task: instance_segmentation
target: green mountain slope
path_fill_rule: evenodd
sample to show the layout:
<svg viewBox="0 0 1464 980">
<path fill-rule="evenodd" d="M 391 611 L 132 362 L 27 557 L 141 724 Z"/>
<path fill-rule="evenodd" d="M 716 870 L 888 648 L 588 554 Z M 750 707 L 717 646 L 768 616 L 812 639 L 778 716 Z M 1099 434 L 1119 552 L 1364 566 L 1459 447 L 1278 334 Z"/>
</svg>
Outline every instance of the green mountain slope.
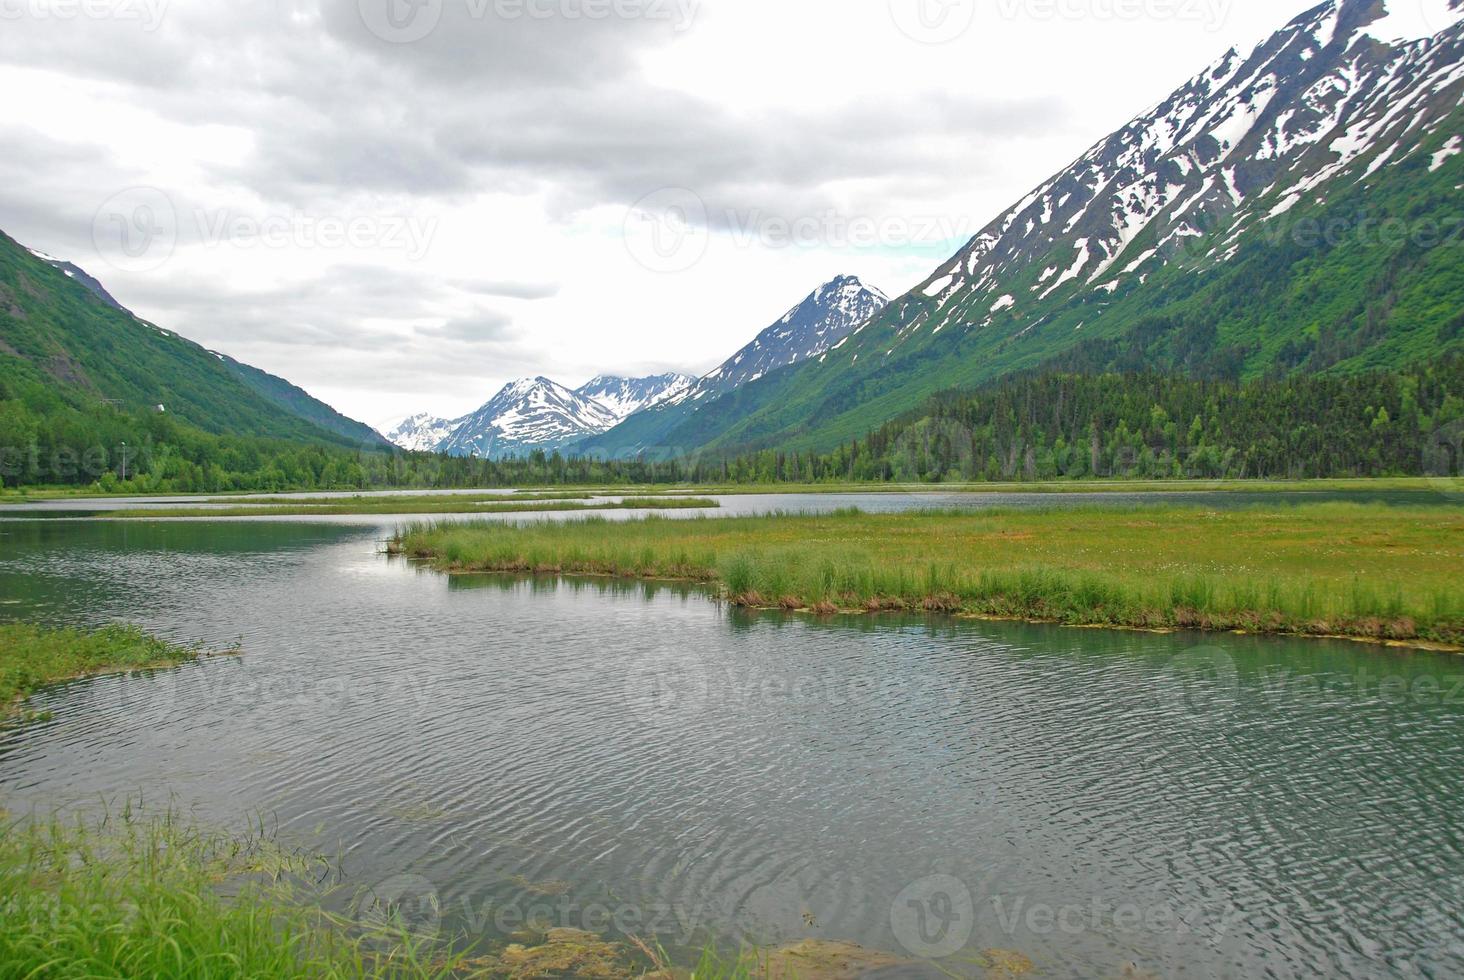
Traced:
<svg viewBox="0 0 1464 980">
<path fill-rule="evenodd" d="M 1464 238 L 1460 209 L 1464 25 L 1456 24 L 1428 41 L 1392 44 L 1372 38 L 1368 29 L 1385 10 L 1381 0 L 1332 0 L 1297 19 L 1245 58 L 1234 51 L 1004 213 L 932 276 L 822 359 L 754 382 L 655 435 L 663 452 L 733 452 L 745 448 L 829 449 L 918 406 L 936 391 L 980 385 L 1017 371 L 1053 366 L 1181 371 L 1205 377 L 1244 378 L 1403 365 L 1460 346 L 1464 288 Z"/>
<path fill-rule="evenodd" d="M 249 365 L 241 363 L 226 355 L 220 355 L 224 366 L 258 394 L 283 409 L 326 431 L 366 448 L 388 448 L 391 444 L 382 436 L 366 424 L 350 419 L 286 380 Z"/>
<path fill-rule="evenodd" d="M 126 413 L 163 411 L 175 421 L 210 433 L 262 437 L 355 446 L 368 442 L 348 421 L 287 383 L 228 360 L 104 301 L 86 286 L 0 233 L 0 396 L 21 399 L 40 415 L 63 409 L 90 411 L 99 406 Z M 372 446 L 382 446 L 380 439 L 369 439 Z"/>
</svg>

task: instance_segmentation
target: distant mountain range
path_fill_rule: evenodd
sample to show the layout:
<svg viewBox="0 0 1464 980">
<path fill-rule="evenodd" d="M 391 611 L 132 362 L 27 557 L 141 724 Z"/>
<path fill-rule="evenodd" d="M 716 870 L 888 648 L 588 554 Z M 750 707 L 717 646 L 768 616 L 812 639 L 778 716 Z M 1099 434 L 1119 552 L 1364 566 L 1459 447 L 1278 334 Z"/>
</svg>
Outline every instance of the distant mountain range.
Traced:
<svg viewBox="0 0 1464 980">
<path fill-rule="evenodd" d="M 0 232 L 0 400 L 38 391 L 36 402 L 81 412 L 162 412 L 205 432 L 225 435 L 258 436 L 351 447 L 386 449 L 390 444 L 368 426 L 345 417 L 287 381 L 203 347 L 140 318 L 122 306 L 96 279 L 71 262 L 27 249 Z"/>
<path fill-rule="evenodd" d="M 387 433 L 386 439 L 406 449 L 491 458 L 525 454 L 533 451 L 604 452 L 599 444 L 614 435 L 627 420 L 653 416 L 659 421 L 693 415 L 702 401 L 713 401 L 751 381 L 826 353 L 887 304 L 887 297 L 849 275 L 825 283 L 711 373 L 700 379 L 679 373 L 644 378 L 598 377 L 574 391 L 543 377 L 519 380 L 506 386 L 476 412 L 452 421 L 425 414 L 413 415 Z"/>
</svg>

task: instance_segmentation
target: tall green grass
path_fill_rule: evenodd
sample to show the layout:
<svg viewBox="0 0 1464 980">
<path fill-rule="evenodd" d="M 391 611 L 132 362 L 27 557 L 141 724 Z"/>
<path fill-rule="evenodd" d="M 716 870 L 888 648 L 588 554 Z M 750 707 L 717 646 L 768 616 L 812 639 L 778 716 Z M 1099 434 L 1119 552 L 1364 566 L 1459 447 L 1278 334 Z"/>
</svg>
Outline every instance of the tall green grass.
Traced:
<svg viewBox="0 0 1464 980">
<path fill-rule="evenodd" d="M 126 812 L 98 820 L 9 820 L 0 843 L 0 978 L 323 978 L 447 978 L 460 961 L 437 956 L 405 934 L 383 944 L 353 934 L 305 899 L 315 861 L 277 848 L 262 832 L 240 837 L 202 832 L 171 815 L 143 819 Z"/>
<path fill-rule="evenodd" d="M 13 713 L 17 702 L 46 684 L 95 674 L 175 665 L 198 658 L 202 654 L 198 648 L 169 643 L 130 625 L 111 625 L 98 630 L 51 629 L 29 624 L 0 624 L 0 717 Z"/>
<path fill-rule="evenodd" d="M 786 515 L 729 519 L 543 522 L 522 526 L 424 524 L 404 530 L 390 548 L 448 571 L 555 573 L 681 579 L 712 584 L 730 601 L 748 606 L 833 611 L 931 611 L 1044 620 L 1068 624 L 1329 634 L 1404 641 L 1464 643 L 1464 512 L 1448 506 L 1394 507 L 1322 503 L 1212 511 L 1185 506 L 868 514 L 847 511 L 819 516 Z"/>
<path fill-rule="evenodd" d="M 159 980 L 481 980 L 573 975 L 572 965 L 583 960 L 604 980 L 686 977 L 686 971 L 672 969 L 665 952 L 642 941 L 618 942 L 582 934 L 557 945 L 507 947 L 495 953 L 477 949 L 463 937 L 415 937 L 398 922 L 355 922 L 323 911 L 334 866 L 320 857 L 285 848 L 258 822 L 242 835 L 205 831 L 170 811 L 153 817 L 129 807 L 93 817 L 13 819 L 0 812 L 0 980 Z M 724 956 L 709 944 L 694 969 L 698 980 L 740 980 L 762 975 L 755 955 Z M 538 971 L 555 963 L 571 964 L 571 973 Z"/>
</svg>

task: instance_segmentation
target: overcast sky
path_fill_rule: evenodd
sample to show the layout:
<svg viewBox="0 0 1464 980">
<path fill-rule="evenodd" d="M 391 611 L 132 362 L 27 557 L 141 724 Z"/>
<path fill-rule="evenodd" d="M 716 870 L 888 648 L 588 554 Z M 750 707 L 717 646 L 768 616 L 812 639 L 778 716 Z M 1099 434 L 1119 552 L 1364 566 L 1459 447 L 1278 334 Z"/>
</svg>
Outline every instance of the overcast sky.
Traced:
<svg viewBox="0 0 1464 980">
<path fill-rule="evenodd" d="M 462 415 L 514 377 L 543 374 L 574 386 L 599 373 L 705 372 L 825 280 L 849 272 L 893 295 L 912 287 L 1003 208 L 1233 46 L 1250 46 L 1314 3 L 1295 0 L 0 0 L 0 228 L 23 243 L 78 262 L 142 317 L 291 380 L 353 416 L 377 425 L 417 411 Z"/>
</svg>

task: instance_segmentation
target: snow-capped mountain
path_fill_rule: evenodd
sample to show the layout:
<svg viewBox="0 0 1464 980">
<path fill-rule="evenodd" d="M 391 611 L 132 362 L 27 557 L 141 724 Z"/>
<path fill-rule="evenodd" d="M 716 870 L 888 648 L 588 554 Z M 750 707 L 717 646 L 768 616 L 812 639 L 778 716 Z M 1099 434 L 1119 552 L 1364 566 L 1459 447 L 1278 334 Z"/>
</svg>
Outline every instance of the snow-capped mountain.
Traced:
<svg viewBox="0 0 1464 980">
<path fill-rule="evenodd" d="M 1464 120 L 1464 0 L 1330 0 L 1304 13 L 1246 54 L 1234 49 L 1007 209 L 925 280 L 816 359 L 775 377 L 747 383 L 693 418 L 660 428 L 651 439 L 619 439 L 626 452 L 733 451 L 772 444 L 829 447 L 918 406 L 938 390 L 978 386 L 1014 371 L 1048 368 L 1071 356 L 1108 369 L 1185 371 L 1248 378 L 1275 372 L 1400 364 L 1449 340 L 1448 322 L 1461 306 L 1456 283 L 1457 230 Z M 610 437 L 642 424 L 633 417 Z"/>
<path fill-rule="evenodd" d="M 452 433 L 435 447 L 437 451 L 451 455 L 499 458 L 510 455 L 522 455 L 537 449 L 547 452 L 565 448 L 588 435 L 606 431 L 619 420 L 610 409 L 544 377 L 515 381 L 506 386 L 477 411 L 452 424 Z"/>
<path fill-rule="evenodd" d="M 404 420 L 385 434 L 386 439 L 401 448 L 411 451 L 428 452 L 435 450 L 440 444 L 450 437 L 462 420 L 449 420 L 440 418 L 427 413 L 419 413 Z"/>
<path fill-rule="evenodd" d="M 678 396 L 667 400 L 672 403 L 703 401 L 718 396 L 780 369 L 820 356 L 833 348 L 887 305 L 890 299 L 877 289 L 866 286 L 856 276 L 838 276 L 822 285 L 725 362 Z"/>
<path fill-rule="evenodd" d="M 1457 24 L 1464 16 L 1462 0 L 1355 0 L 1331 0 L 1303 14 L 1247 55 L 1233 49 L 1150 111 L 1092 148 L 1065 171 L 1043 184 L 986 228 L 917 290 L 935 304 L 911 305 L 902 333 L 953 325 L 986 327 L 998 319 L 1023 323 L 1053 301 L 1099 292 L 1113 294 L 1171 261 L 1223 262 L 1234 255 L 1240 238 L 1258 225 L 1285 213 L 1364 157 L 1372 156 L 1361 179 L 1408 156 L 1458 106 L 1457 84 L 1464 75 Z M 1432 39 L 1385 44 L 1420 23 L 1443 33 Z M 1421 2 L 1432 14 L 1420 21 L 1412 11 Z M 1198 256 L 1190 247 L 1197 238 L 1211 246 Z"/>
<path fill-rule="evenodd" d="M 793 366 L 821 358 L 836 350 L 857 330 L 884 309 L 890 301 L 882 292 L 861 282 L 857 277 L 844 275 L 824 283 L 724 363 L 676 395 L 631 416 L 605 434 L 587 439 L 581 449 L 618 457 L 646 453 L 658 454 L 671 447 L 664 441 L 667 434 L 683 426 L 699 427 L 711 416 L 721 416 L 719 400 L 742 387 Z"/>
<path fill-rule="evenodd" d="M 683 394 L 697 379 L 687 375 L 672 373 L 642 378 L 600 376 L 574 391 L 545 378 L 522 379 L 505 387 L 478 411 L 458 419 L 444 419 L 425 412 L 409 417 L 386 433 L 387 440 L 409 451 L 431 451 L 498 458 L 510 454 L 521 455 L 539 448 L 548 451 L 563 449 L 579 439 L 601 433 L 632 414 Z"/>
<path fill-rule="evenodd" d="M 620 421 L 642 410 L 680 397 L 696 383 L 696 377 L 677 373 L 659 375 L 635 379 L 600 375 L 574 392 L 608 408 Z"/>
</svg>

